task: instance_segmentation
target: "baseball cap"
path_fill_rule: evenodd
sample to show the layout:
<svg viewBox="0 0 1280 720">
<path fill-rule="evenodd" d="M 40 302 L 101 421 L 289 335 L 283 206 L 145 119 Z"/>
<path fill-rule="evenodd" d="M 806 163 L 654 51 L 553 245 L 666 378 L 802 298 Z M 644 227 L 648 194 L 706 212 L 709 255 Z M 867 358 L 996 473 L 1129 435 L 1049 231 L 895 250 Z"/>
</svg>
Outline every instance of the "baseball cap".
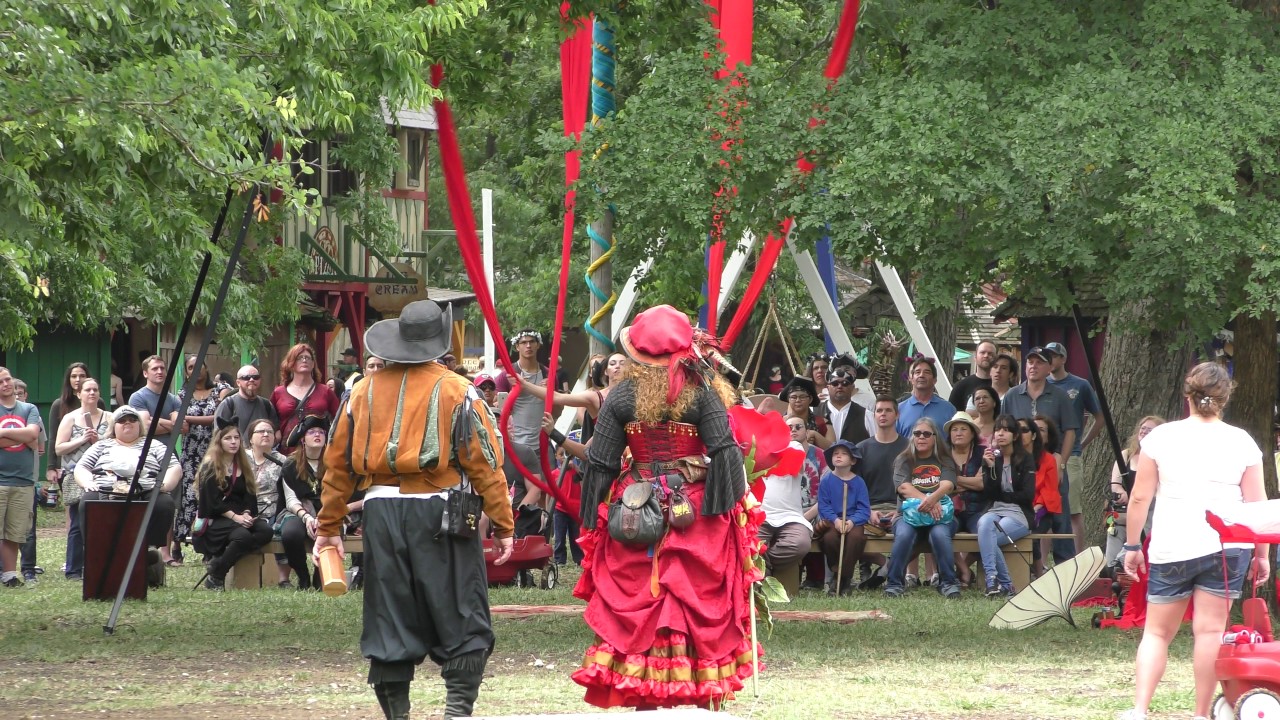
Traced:
<svg viewBox="0 0 1280 720">
<path fill-rule="evenodd" d="M 1036 355 L 1038 357 L 1043 361 L 1047 363 L 1051 361 L 1051 356 L 1053 353 L 1049 352 L 1043 347 L 1039 346 L 1035 346 L 1028 351 L 1024 357 L 1029 358 Z"/>
<path fill-rule="evenodd" d="M 492 376 L 488 374 L 481 373 L 476 376 L 473 382 L 474 387 L 481 388 L 485 383 L 492 384 L 496 387 L 496 382 Z"/>
<path fill-rule="evenodd" d="M 114 420 L 117 421 L 124 417 L 131 417 L 135 419 L 140 419 L 139 411 L 135 408 L 129 405 L 123 405 L 114 412 Z"/>
<path fill-rule="evenodd" d="M 1044 351 L 1050 353 L 1065 357 L 1067 356 L 1067 352 L 1064 346 L 1058 342 L 1052 342 L 1044 346 Z"/>
<path fill-rule="evenodd" d="M 358 355 L 354 348 L 348 347 L 340 354 L 344 357 L 349 356 L 354 357 L 358 357 Z"/>
</svg>

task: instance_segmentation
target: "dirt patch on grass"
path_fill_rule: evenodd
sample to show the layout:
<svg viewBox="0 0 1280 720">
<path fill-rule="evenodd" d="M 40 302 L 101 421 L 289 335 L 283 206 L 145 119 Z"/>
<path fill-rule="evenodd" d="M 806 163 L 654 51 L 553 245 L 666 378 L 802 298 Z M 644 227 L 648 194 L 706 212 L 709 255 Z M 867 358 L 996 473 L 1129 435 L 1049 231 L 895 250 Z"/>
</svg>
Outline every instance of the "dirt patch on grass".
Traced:
<svg viewBox="0 0 1280 720">
<path fill-rule="evenodd" d="M 301 656 L 278 653 L 206 653 L 177 662 L 166 658 L 140 657 L 117 657 L 107 660 L 82 659 L 66 663 L 22 661 L 0 665 L 0 686 L 9 695 L 6 716 L 32 719 L 85 717 L 134 718 L 247 718 L 251 719 L 374 718 L 382 717 L 371 692 L 363 681 L 364 660 L 352 653 Z"/>
</svg>

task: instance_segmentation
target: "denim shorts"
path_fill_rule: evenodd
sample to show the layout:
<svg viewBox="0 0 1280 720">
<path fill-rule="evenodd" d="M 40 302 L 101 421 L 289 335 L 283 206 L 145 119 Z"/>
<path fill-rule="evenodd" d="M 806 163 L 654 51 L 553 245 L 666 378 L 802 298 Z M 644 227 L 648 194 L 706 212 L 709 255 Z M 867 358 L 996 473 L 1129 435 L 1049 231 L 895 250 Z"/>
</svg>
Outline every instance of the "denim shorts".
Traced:
<svg viewBox="0 0 1280 720">
<path fill-rule="evenodd" d="M 1151 565 L 1147 598 L 1150 603 L 1173 603 L 1190 597 L 1196 588 L 1218 597 L 1236 599 L 1240 597 L 1245 576 L 1249 567 L 1252 551 L 1244 548 L 1230 548 L 1208 555 L 1184 561 Z M 1225 551 L 1228 579 L 1224 580 L 1223 555 Z"/>
</svg>

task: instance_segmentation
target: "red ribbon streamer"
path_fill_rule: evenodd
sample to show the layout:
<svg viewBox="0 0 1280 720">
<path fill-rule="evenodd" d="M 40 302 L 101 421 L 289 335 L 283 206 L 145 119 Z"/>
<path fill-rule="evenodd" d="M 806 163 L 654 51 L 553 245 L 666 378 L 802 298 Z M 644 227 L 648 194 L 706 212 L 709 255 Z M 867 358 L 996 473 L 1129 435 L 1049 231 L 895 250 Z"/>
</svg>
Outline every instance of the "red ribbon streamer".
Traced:
<svg viewBox="0 0 1280 720">
<path fill-rule="evenodd" d="M 739 64 L 750 65 L 752 58 L 753 28 L 753 0 L 707 0 L 710 10 L 710 20 L 718 34 L 720 51 L 725 55 L 724 65 L 714 76 L 720 80 L 730 77 L 729 87 L 738 87 L 745 81 L 740 73 L 735 72 Z M 737 188 L 722 185 L 714 195 L 712 205 L 711 241 L 707 261 L 708 274 L 707 293 L 707 331 L 712 335 L 716 334 L 718 322 L 718 309 L 726 245 L 723 235 L 724 225 L 737 193 Z M 734 156 L 734 147 L 742 142 L 740 134 L 732 132 L 740 129 L 736 109 L 727 100 L 723 100 L 720 115 L 729 121 L 730 137 L 722 137 L 715 133 L 712 140 L 720 140 L 720 147 L 729 157 L 720 161 L 729 177 Z"/>
<path fill-rule="evenodd" d="M 579 141 L 584 130 L 590 85 L 592 44 L 592 36 L 590 26 L 586 18 L 573 19 L 573 30 L 561 45 L 562 117 L 565 135 Z M 549 361 L 544 412 L 553 413 L 561 343 L 574 234 L 576 195 L 575 185 L 580 174 L 580 152 L 576 148 L 565 154 L 565 209 L 563 223 L 558 299 Z M 549 438 L 544 431 L 539 437 L 540 459 L 545 479 L 551 477 Z M 513 402 L 508 398 L 501 421 L 504 437 L 508 436 L 505 425 Z M 570 3 L 566 2 L 561 5 L 562 21 L 569 21 Z M 566 496 L 562 501 L 560 492 L 550 493 L 564 505 L 570 504 Z"/>
<path fill-rule="evenodd" d="M 707 261 L 708 272 L 707 289 L 707 332 L 713 336 L 717 333 L 718 315 L 718 307 L 723 271 L 724 256 L 726 244 L 723 239 L 712 243 L 709 249 Z"/>
<path fill-rule="evenodd" d="M 788 218 L 780 225 L 781 237 L 777 236 L 771 231 L 767 237 L 755 270 L 752 275 L 742 301 L 721 341 L 722 347 L 726 350 L 730 347 L 744 328 L 750 316 L 750 312 L 742 312 L 743 307 L 753 307 L 763 290 L 779 258 L 793 224 L 793 218 Z"/>
<path fill-rule="evenodd" d="M 476 299 L 487 327 L 495 341 L 505 348 L 505 341 L 500 329 L 491 291 L 484 273 L 480 247 L 472 205 L 451 108 L 441 97 L 433 102 L 437 118 L 441 163 L 450 213 L 454 221 L 457 244 L 469 278 L 476 292 Z M 526 468 L 512 450 L 506 423 L 512 406 L 520 390 L 518 381 L 512 384 L 500 421 L 506 453 L 520 473 L 536 487 L 567 504 L 568 500 L 558 490 L 542 482 Z M 510 377 L 516 379 L 520 377 L 512 361 L 505 352 L 499 352 L 498 359 Z M 431 84 L 438 89 L 443 79 L 443 67 L 437 63 L 431 67 Z M 550 476 L 549 470 L 544 468 L 545 478 Z M 549 466 L 544 453 L 543 464 Z"/>
<path fill-rule="evenodd" d="M 793 218 L 789 218 L 783 222 L 783 240 L 778 240 L 771 232 L 766 241 L 765 247 L 750 280 L 747 293 L 738 307 L 722 340 L 722 349 L 727 352 L 744 326 L 760 293 L 751 294 L 751 287 L 762 287 L 773 270 L 785 238 L 790 231 Z M 846 0 L 841 15 L 831 50 L 823 74 L 828 80 L 828 89 L 832 88 L 844 72 L 855 36 L 860 4 L 858 0 Z M 809 174 L 816 166 L 802 152 L 797 160 L 797 166 L 803 174 Z M 814 128 L 823 123 L 818 117 L 810 118 L 809 127 Z M 777 245 L 771 260 L 771 241 Z"/>
<path fill-rule="evenodd" d="M 834 82 L 844 73 L 854 38 L 859 11 L 859 0 L 846 0 L 834 39 L 832 48 L 823 75 Z"/>
</svg>

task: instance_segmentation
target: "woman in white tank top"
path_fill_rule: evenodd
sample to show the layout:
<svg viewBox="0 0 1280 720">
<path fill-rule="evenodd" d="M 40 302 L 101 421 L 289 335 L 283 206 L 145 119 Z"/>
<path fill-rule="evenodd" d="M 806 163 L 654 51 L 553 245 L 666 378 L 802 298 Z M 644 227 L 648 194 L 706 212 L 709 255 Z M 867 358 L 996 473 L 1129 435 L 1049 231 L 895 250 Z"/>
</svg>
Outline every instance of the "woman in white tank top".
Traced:
<svg viewBox="0 0 1280 720">
<path fill-rule="evenodd" d="M 1246 432 L 1223 422 L 1221 417 L 1234 385 L 1225 367 L 1208 361 L 1194 367 L 1185 378 L 1183 390 L 1191 411 L 1186 419 L 1157 426 L 1143 440 L 1128 511 L 1131 517 L 1145 518 L 1154 497 L 1157 501 L 1145 560 L 1141 548 L 1142 522 L 1128 524 L 1124 560 L 1125 570 L 1134 577 L 1150 562 L 1147 614 L 1142 641 L 1137 652 L 1135 707 L 1121 715 L 1122 720 L 1145 720 L 1147 709 L 1166 666 L 1169 645 L 1178 631 L 1189 601 L 1194 597 L 1195 718 L 1207 717 L 1217 684 L 1214 668 L 1233 597 L 1239 597 L 1246 575 L 1259 585 L 1270 577 L 1269 545 L 1225 545 L 1205 520 L 1205 511 L 1265 500 L 1260 448 Z"/>
</svg>

